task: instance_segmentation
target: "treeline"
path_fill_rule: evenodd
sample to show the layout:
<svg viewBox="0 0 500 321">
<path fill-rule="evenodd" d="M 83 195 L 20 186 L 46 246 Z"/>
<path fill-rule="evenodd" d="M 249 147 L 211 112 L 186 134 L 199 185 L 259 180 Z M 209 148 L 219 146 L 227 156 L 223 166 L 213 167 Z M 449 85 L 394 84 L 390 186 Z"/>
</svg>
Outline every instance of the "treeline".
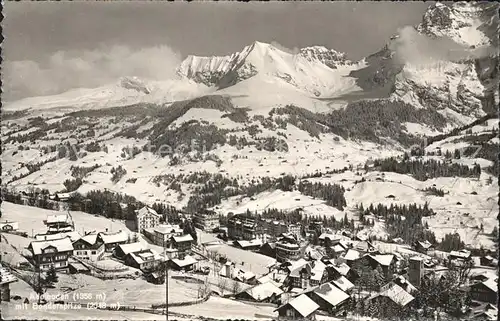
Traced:
<svg viewBox="0 0 500 321">
<path fill-rule="evenodd" d="M 437 161 L 433 159 L 423 160 L 418 159 L 414 160 L 409 159 L 408 153 L 401 161 L 393 157 L 382 159 L 378 159 L 374 161 L 375 170 L 386 172 L 393 172 L 401 174 L 411 174 L 416 180 L 424 181 L 430 178 L 441 177 L 472 177 L 476 178 L 480 176 L 481 172 L 481 167 L 477 164 L 471 168 L 469 166 L 460 164 Z"/>
<path fill-rule="evenodd" d="M 370 225 L 374 223 L 365 216 L 372 215 L 382 217 L 385 221 L 387 231 L 391 239 L 398 238 L 402 238 L 407 244 L 411 244 L 416 241 L 422 241 L 427 240 L 432 243 L 436 243 L 436 238 L 433 232 L 430 231 L 427 224 L 422 224 L 422 218 L 432 216 L 436 214 L 433 210 L 429 208 L 427 202 L 423 206 L 415 204 L 410 204 L 396 205 L 392 204 L 388 206 L 381 204 L 377 204 L 375 207 L 372 203 L 368 208 L 364 209 L 363 204 L 356 206 L 358 211 L 361 223 L 365 225 Z"/>
<path fill-rule="evenodd" d="M 298 189 L 302 194 L 325 200 L 327 205 L 334 207 L 342 211 L 347 204 L 344 196 L 345 190 L 341 185 L 333 184 L 312 183 L 305 181 L 301 181 L 298 185 Z"/>
</svg>

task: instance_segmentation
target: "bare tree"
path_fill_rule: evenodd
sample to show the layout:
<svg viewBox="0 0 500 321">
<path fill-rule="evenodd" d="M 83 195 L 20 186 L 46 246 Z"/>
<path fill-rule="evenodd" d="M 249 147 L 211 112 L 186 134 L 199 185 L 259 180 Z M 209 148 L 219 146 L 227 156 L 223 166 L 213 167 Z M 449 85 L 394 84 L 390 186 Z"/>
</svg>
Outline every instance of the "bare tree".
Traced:
<svg viewBox="0 0 500 321">
<path fill-rule="evenodd" d="M 218 286 L 221 292 L 221 295 L 224 295 L 224 291 L 227 287 L 228 279 L 224 277 L 220 276 L 219 275 L 218 282 Z"/>
<path fill-rule="evenodd" d="M 241 289 L 241 285 L 240 284 L 237 280 L 233 280 L 231 284 L 231 289 L 233 293 L 234 294 L 235 294 L 239 293 Z"/>
</svg>

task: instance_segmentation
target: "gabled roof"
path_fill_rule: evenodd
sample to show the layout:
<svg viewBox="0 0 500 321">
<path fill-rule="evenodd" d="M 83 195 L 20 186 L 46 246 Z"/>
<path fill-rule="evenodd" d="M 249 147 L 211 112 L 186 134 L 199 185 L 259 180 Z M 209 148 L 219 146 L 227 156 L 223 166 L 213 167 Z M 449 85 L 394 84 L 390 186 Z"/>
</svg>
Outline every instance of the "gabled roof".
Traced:
<svg viewBox="0 0 500 321">
<path fill-rule="evenodd" d="M 359 252 L 355 250 L 349 249 L 345 255 L 344 254 L 344 259 L 346 260 L 353 261 L 359 259 L 361 256 Z"/>
<path fill-rule="evenodd" d="M 72 242 L 73 242 L 81 238 L 81 235 L 76 231 L 72 231 L 70 232 L 65 232 L 54 234 L 39 234 L 35 235 L 35 240 L 39 241 L 60 239 L 62 238 L 69 237 Z"/>
<path fill-rule="evenodd" d="M 179 233 L 183 233 L 183 229 L 181 229 L 178 225 L 162 224 L 152 228 L 153 232 L 159 233 L 162 234 Z"/>
<path fill-rule="evenodd" d="M 193 237 L 189 234 L 184 234 L 186 235 L 178 236 L 174 236 L 172 237 L 173 239 L 176 243 L 187 242 L 191 242 L 193 241 Z"/>
<path fill-rule="evenodd" d="M 401 306 L 405 306 L 415 299 L 414 298 L 414 297 L 403 289 L 403 288 L 394 283 L 389 284 L 384 290 L 377 294 L 371 297 L 370 299 L 380 296 L 384 296 L 387 297 L 397 304 Z"/>
<path fill-rule="evenodd" d="M 191 256 L 187 255 L 189 256 L 185 256 L 185 258 L 181 260 L 181 259 L 176 258 L 171 260 L 173 262 L 179 267 L 181 268 L 184 267 L 194 264 L 198 262 L 196 259 Z"/>
<path fill-rule="evenodd" d="M 354 286 L 348 279 L 343 276 L 342 276 L 331 282 L 332 283 L 340 289 L 345 292 L 353 288 Z"/>
<path fill-rule="evenodd" d="M 125 242 L 127 241 L 129 236 L 127 232 L 121 230 L 121 231 L 116 232 L 112 233 L 104 232 L 99 233 L 99 235 L 105 244 L 110 244 L 114 243 Z"/>
<path fill-rule="evenodd" d="M 471 252 L 466 250 L 462 250 L 458 251 L 452 251 L 451 250 L 450 255 L 453 256 L 460 258 L 469 258 L 471 256 Z"/>
<path fill-rule="evenodd" d="M 91 233 L 93 234 L 88 234 L 80 238 L 84 241 L 91 245 L 94 245 L 97 241 L 98 234 L 96 233 Z"/>
<path fill-rule="evenodd" d="M 161 218 L 161 215 L 159 214 L 153 209 L 147 206 L 145 206 L 139 210 L 136 211 L 136 217 L 139 218 L 145 215 L 151 215 L 155 216 L 159 218 Z"/>
<path fill-rule="evenodd" d="M 369 255 L 369 257 L 370 257 L 381 265 L 384 266 L 389 266 L 393 260 L 394 259 L 394 255 L 390 254 L 386 254 L 384 255 Z"/>
<path fill-rule="evenodd" d="M 338 271 L 342 276 L 346 276 L 348 273 L 350 269 L 350 267 L 345 263 L 343 263 L 337 266 L 334 266 L 334 269 Z"/>
<path fill-rule="evenodd" d="M 232 277 L 239 280 L 249 280 L 257 276 L 253 273 L 249 271 L 246 271 L 240 268 L 236 268 L 233 270 Z"/>
<path fill-rule="evenodd" d="M 141 264 L 148 260 L 145 259 L 149 257 L 150 257 L 155 261 L 161 260 L 162 258 L 160 255 L 153 250 L 151 249 L 147 249 L 149 250 L 145 250 L 138 252 L 133 252 L 128 254 L 137 264 Z"/>
<path fill-rule="evenodd" d="M 263 243 L 261 239 L 254 239 L 249 241 L 245 240 L 237 240 L 236 243 L 237 244 L 241 247 L 243 248 L 247 247 L 256 246 L 261 246 Z"/>
<path fill-rule="evenodd" d="M 147 249 L 147 247 L 143 245 L 139 242 L 135 242 L 135 243 L 122 244 L 118 245 L 118 248 L 126 255 L 130 253 L 139 252 Z"/>
<path fill-rule="evenodd" d="M 332 305 L 332 306 L 336 306 L 349 298 L 349 295 L 334 285 L 330 283 L 325 283 L 313 290 L 313 292 L 325 301 Z"/>
<path fill-rule="evenodd" d="M 425 240 L 426 241 L 421 242 L 423 241 L 417 241 L 417 244 L 421 246 L 421 247 L 425 249 L 430 249 L 428 248 L 432 247 L 432 245 L 429 241 Z"/>
<path fill-rule="evenodd" d="M 496 293 L 498 293 L 498 285 L 496 281 L 493 279 L 491 278 L 483 282 L 482 283 L 482 284 L 491 290 Z"/>
<path fill-rule="evenodd" d="M 254 299 L 258 301 L 261 301 L 266 299 L 272 296 L 273 294 L 280 295 L 284 292 L 272 282 L 267 282 L 265 283 L 256 285 L 244 291 L 246 293 Z"/>
<path fill-rule="evenodd" d="M 42 241 L 32 241 L 29 246 L 29 248 L 31 248 L 34 255 L 38 255 L 42 253 L 42 249 L 43 250 L 49 247 L 53 247 L 57 249 L 58 252 L 68 251 L 72 251 L 73 250 L 73 246 L 71 242 L 69 237 L 65 237 L 63 238 L 54 240 Z"/>
<path fill-rule="evenodd" d="M 47 225 L 48 224 L 59 223 L 67 223 L 70 219 L 68 214 L 55 214 L 53 215 L 49 215 L 46 220 Z"/>
<path fill-rule="evenodd" d="M 303 317 L 306 318 L 319 308 L 319 305 L 308 297 L 307 295 L 303 294 L 302 294 L 293 299 L 289 302 L 281 306 L 277 309 L 274 311 L 276 311 L 287 305 L 291 306 L 294 309 Z"/>
<path fill-rule="evenodd" d="M 326 265 L 322 262 L 318 260 L 317 260 L 313 262 L 314 266 L 312 266 L 311 273 L 312 274 L 311 277 L 312 280 L 320 281 L 322 279 L 324 272 L 326 268 Z"/>
</svg>

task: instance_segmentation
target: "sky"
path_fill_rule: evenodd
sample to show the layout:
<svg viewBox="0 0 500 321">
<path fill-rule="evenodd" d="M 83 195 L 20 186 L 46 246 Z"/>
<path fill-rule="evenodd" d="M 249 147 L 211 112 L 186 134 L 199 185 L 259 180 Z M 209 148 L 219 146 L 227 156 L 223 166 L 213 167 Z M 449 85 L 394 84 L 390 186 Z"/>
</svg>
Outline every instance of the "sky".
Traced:
<svg viewBox="0 0 500 321">
<path fill-rule="evenodd" d="M 3 87 L 3 100 L 9 101 L 27 97 L 61 93 L 73 88 L 85 87 L 90 88 L 110 83 L 123 76 L 135 76 L 157 80 L 168 79 L 175 73 L 175 69 L 187 55 L 226 55 L 239 50 L 255 41 L 274 43 L 292 49 L 315 45 L 320 45 L 346 53 L 350 59 L 357 60 L 378 50 L 403 27 L 418 24 L 430 2 L 273 2 L 264 3 L 208 2 L 177 3 L 173 2 L 136 2 L 4 2 Z"/>
</svg>

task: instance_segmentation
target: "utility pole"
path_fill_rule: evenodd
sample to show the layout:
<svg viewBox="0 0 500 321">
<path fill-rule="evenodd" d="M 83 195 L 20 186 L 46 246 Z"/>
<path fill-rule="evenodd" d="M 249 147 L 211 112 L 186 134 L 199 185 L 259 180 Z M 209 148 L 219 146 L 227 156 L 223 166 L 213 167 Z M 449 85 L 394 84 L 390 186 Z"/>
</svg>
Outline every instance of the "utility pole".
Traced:
<svg viewBox="0 0 500 321">
<path fill-rule="evenodd" d="M 168 264 L 166 251 L 165 240 L 164 242 L 164 251 L 165 277 L 165 282 L 166 292 L 165 299 L 166 303 L 165 308 L 165 315 L 166 321 L 168 321 Z"/>
</svg>

